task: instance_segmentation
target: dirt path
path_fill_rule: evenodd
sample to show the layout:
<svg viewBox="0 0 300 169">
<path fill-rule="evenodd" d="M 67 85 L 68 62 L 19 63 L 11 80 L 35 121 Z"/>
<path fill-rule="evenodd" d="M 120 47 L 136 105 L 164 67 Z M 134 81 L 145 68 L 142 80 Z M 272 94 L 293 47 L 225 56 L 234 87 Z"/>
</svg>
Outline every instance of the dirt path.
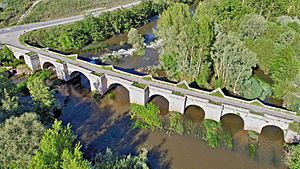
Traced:
<svg viewBox="0 0 300 169">
<path fill-rule="evenodd" d="M 35 1 L 33 5 L 32 3 L 32 5 L 20 18 L 17 23 L 18 26 L 19 24 L 19 22 L 20 24 L 23 19 L 24 18 L 29 14 L 38 3 L 42 1 L 43 0 L 37 0 L 36 3 Z"/>
</svg>

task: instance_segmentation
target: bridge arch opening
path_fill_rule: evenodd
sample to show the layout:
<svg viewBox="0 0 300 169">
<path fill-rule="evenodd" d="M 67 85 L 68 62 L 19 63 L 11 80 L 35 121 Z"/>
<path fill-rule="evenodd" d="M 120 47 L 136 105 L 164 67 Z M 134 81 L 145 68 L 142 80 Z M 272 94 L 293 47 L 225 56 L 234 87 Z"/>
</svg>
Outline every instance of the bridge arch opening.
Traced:
<svg viewBox="0 0 300 169">
<path fill-rule="evenodd" d="M 130 93 L 128 89 L 125 86 L 118 83 L 114 83 L 109 86 L 107 92 L 106 90 L 105 96 L 110 97 L 110 99 L 111 99 L 120 104 L 122 108 L 123 107 L 129 109 L 130 103 Z"/>
<path fill-rule="evenodd" d="M 82 73 L 78 71 L 75 71 L 71 73 L 70 76 L 72 80 L 71 79 L 71 84 L 76 86 L 77 87 L 83 88 L 88 90 L 91 91 L 90 81 L 87 77 L 87 76 Z"/>
<path fill-rule="evenodd" d="M 21 55 L 20 54 L 19 59 L 21 62 L 25 63 L 25 59 L 23 55 Z"/>
<path fill-rule="evenodd" d="M 280 127 L 273 125 L 267 125 L 262 128 L 259 138 L 260 136 L 260 139 L 275 140 L 282 140 L 283 142 L 284 138 L 284 132 Z"/>
<path fill-rule="evenodd" d="M 274 163 L 275 161 L 275 165 L 280 165 L 280 160 L 282 160 L 283 153 L 284 147 L 284 134 L 283 130 L 279 127 L 274 125 L 267 125 L 263 127 L 260 134 L 258 138 L 259 146 L 258 145 L 258 150 L 260 153 L 258 157 L 258 160 L 264 160 L 268 163 Z"/>
<path fill-rule="evenodd" d="M 42 69 L 45 70 L 46 70 L 50 72 L 51 74 L 50 80 L 51 78 L 53 80 L 57 78 L 57 74 L 55 65 L 50 62 L 45 62 L 44 64 L 43 62 Z"/>
<path fill-rule="evenodd" d="M 196 123 L 200 123 L 204 120 L 205 116 L 205 112 L 204 109 L 199 106 L 193 105 L 189 105 L 189 106 L 185 108 L 184 114 L 184 118 L 188 119 Z"/>
<path fill-rule="evenodd" d="M 238 115 L 233 113 L 228 113 L 230 114 L 226 114 L 221 117 L 221 121 L 222 127 L 233 134 L 244 130 L 244 121 L 242 117 Z"/>
<path fill-rule="evenodd" d="M 46 62 L 42 65 L 42 69 L 44 70 L 48 70 L 52 72 L 56 73 L 56 69 L 55 65 L 50 62 Z"/>
<path fill-rule="evenodd" d="M 159 115 L 167 115 L 169 112 L 169 101 L 164 96 L 158 95 L 154 95 L 152 96 L 151 96 L 148 102 L 148 103 L 152 102 L 153 103 L 157 106 L 158 106 L 160 111 Z"/>
</svg>

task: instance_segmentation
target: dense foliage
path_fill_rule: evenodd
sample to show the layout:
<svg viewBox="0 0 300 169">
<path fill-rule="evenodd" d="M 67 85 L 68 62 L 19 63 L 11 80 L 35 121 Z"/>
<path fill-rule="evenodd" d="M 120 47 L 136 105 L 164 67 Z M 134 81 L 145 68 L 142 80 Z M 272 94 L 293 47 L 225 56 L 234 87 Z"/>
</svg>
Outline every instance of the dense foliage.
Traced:
<svg viewBox="0 0 300 169">
<path fill-rule="evenodd" d="M 61 121 L 55 121 L 52 128 L 46 130 L 41 140 L 38 151 L 35 154 L 30 163 L 30 168 L 35 169 L 46 169 L 50 168 L 55 169 L 90 169 L 90 164 L 88 161 L 84 160 L 82 156 L 82 152 L 80 150 L 81 146 L 78 142 L 75 147 L 76 136 L 72 133 L 70 124 L 63 128 Z"/>
<path fill-rule="evenodd" d="M 44 131 L 44 127 L 41 123 L 38 116 L 34 113 L 26 113 L 18 117 L 13 117 L 6 120 L 4 124 L 0 128 L 0 165 L 2 169 L 11 168 L 25 168 L 29 163 L 31 158 L 38 146 L 43 132 Z"/>
<path fill-rule="evenodd" d="M 201 134 L 202 139 L 206 141 L 210 147 L 219 147 L 220 145 L 224 145 L 230 149 L 232 149 L 233 144 L 232 139 L 232 137 L 229 132 L 225 131 L 222 127 L 221 123 L 219 122 L 214 121 L 210 120 L 204 120 L 202 123 L 202 129 L 205 131 Z"/>
<path fill-rule="evenodd" d="M 20 65 L 21 61 L 16 59 L 14 56 L 12 51 L 6 46 L 5 46 L 1 49 L 0 50 L 0 66 L 9 66 L 16 67 L 19 63 Z"/>
<path fill-rule="evenodd" d="M 34 101 L 36 109 L 42 112 L 47 112 L 54 109 L 56 105 L 54 104 L 56 104 L 54 95 L 52 91 L 50 91 L 49 87 L 46 86 L 45 81 L 50 75 L 49 72 L 45 71 L 42 71 L 35 74 L 28 79 L 27 86 L 32 97 Z"/>
<path fill-rule="evenodd" d="M 286 161 L 285 161 L 287 165 L 290 169 L 299 169 L 300 163 L 300 144 L 296 145 L 289 146 L 287 152 L 286 157 Z"/>
<path fill-rule="evenodd" d="M 162 125 L 161 121 L 158 116 L 159 112 L 159 108 L 153 103 L 151 102 L 147 104 L 145 105 L 147 106 L 143 106 L 136 104 L 131 104 L 131 109 L 130 116 L 134 121 L 134 127 L 152 129 L 152 130 L 156 129 L 160 129 L 162 126 Z"/>
<path fill-rule="evenodd" d="M 178 3 L 165 10 L 160 17 L 158 23 L 158 30 L 157 34 L 163 42 L 160 60 L 163 69 L 167 74 L 169 79 L 180 81 L 185 80 L 189 82 L 196 82 L 200 86 L 213 89 L 219 87 L 224 88 L 231 92 L 251 99 L 256 98 L 264 99 L 270 97 L 284 100 L 287 107 L 294 110 L 299 111 L 299 100 L 300 87 L 299 83 L 300 75 L 300 52 L 299 48 L 300 36 L 300 20 L 289 16 L 299 16 L 299 12 L 293 11 L 299 8 L 298 1 L 286 2 L 281 0 L 269 1 L 262 1 L 218 0 L 207 1 L 205 0 L 199 4 L 195 14 L 191 14 L 187 5 Z M 254 70 L 262 71 L 267 76 L 271 78 L 270 81 L 255 75 Z"/>
<path fill-rule="evenodd" d="M 110 37 L 115 34 L 131 31 L 129 30 L 133 27 L 137 27 L 146 23 L 149 18 L 153 16 L 157 15 L 165 8 L 165 3 L 161 2 L 145 1 L 140 4 L 132 8 L 128 9 L 123 9 L 108 13 L 105 13 L 97 17 L 88 16 L 87 18 L 82 21 L 77 22 L 69 25 L 51 28 L 43 30 L 39 30 L 25 34 L 23 37 L 24 42 L 34 46 L 47 47 L 56 49 L 63 50 L 79 49 L 91 43 L 100 42 Z"/>
<path fill-rule="evenodd" d="M 133 28 L 132 27 L 128 33 L 128 43 L 131 44 L 132 44 L 134 50 L 135 48 L 136 52 L 142 51 L 144 48 L 144 37 L 139 33 L 137 29 Z"/>
<path fill-rule="evenodd" d="M 98 153 L 94 158 L 93 162 L 95 163 L 94 166 L 95 169 L 122 169 L 126 168 L 135 169 L 149 169 L 148 165 L 147 164 L 147 151 L 146 149 L 142 149 L 142 152 L 136 156 L 129 155 L 125 156 L 118 156 L 118 155 L 114 153 L 108 148 L 105 153 Z"/>
<path fill-rule="evenodd" d="M 170 116 L 169 118 L 170 122 L 169 129 L 170 131 L 175 132 L 179 134 L 183 134 L 184 132 L 184 127 L 182 123 L 182 118 L 181 114 L 177 112 L 173 112 Z"/>
</svg>

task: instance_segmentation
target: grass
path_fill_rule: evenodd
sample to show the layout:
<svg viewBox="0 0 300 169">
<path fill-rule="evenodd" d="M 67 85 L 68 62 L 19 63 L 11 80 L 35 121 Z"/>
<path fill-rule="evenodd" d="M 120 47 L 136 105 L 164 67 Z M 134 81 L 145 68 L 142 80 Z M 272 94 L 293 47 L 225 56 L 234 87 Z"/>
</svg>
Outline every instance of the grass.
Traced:
<svg viewBox="0 0 300 169">
<path fill-rule="evenodd" d="M 185 89 L 187 89 L 189 88 L 185 85 L 187 84 L 182 83 L 184 84 L 181 84 L 177 85 L 177 87 Z"/>
<path fill-rule="evenodd" d="M 300 134 L 300 123 L 298 122 L 294 122 L 289 124 L 289 129 L 297 133 L 298 134 Z"/>
<path fill-rule="evenodd" d="M 220 105 L 221 107 L 222 103 L 220 103 L 209 100 L 209 103 L 217 105 Z"/>
<path fill-rule="evenodd" d="M 251 104 L 257 106 L 262 107 L 263 106 L 259 101 L 255 100 L 256 101 L 251 102 Z"/>
<path fill-rule="evenodd" d="M 4 5 L 1 12 L 0 13 L 0 28 L 16 25 L 19 19 L 30 7 L 34 2 L 36 0 L 9 0 L 7 4 L 5 4 L 3 0 L 1 0 L 0 3 L 0 4 Z"/>
<path fill-rule="evenodd" d="M 212 93 L 209 95 L 214 96 L 224 98 L 224 95 L 218 91 Z"/>
<path fill-rule="evenodd" d="M 77 58 L 77 56 L 72 56 L 68 57 L 69 59 L 76 60 Z"/>
<path fill-rule="evenodd" d="M 151 81 L 152 80 L 151 77 L 143 77 L 144 80 Z"/>
<path fill-rule="evenodd" d="M 60 60 L 56 60 L 56 62 L 63 64 L 64 62 Z"/>
<path fill-rule="evenodd" d="M 134 0 L 71 0 L 73 1 L 67 0 L 48 0 L 46 1 L 42 1 L 34 7 L 34 9 L 23 19 L 22 24 L 29 23 L 44 21 L 60 18 L 72 16 L 82 14 L 87 14 L 88 12 L 87 10 L 99 8 L 101 10 L 105 8 L 108 8 L 125 4 L 136 1 Z"/>
<path fill-rule="evenodd" d="M 250 111 L 251 114 L 259 115 L 260 116 L 264 116 L 264 113 L 258 112 Z"/>
<path fill-rule="evenodd" d="M 104 74 L 102 73 L 92 72 L 92 74 L 100 77 Z"/>
<path fill-rule="evenodd" d="M 101 68 L 101 69 L 113 71 L 113 68 L 112 67 L 108 67 L 104 66 L 102 67 Z M 98 66 L 97 68 L 99 68 Z"/>
<path fill-rule="evenodd" d="M 36 54 L 36 53 L 31 51 L 31 52 L 26 53 L 26 55 L 31 56 L 37 55 Z"/>
<path fill-rule="evenodd" d="M 184 96 L 185 95 L 181 93 L 176 91 L 173 91 L 172 94 L 180 96 Z"/>
<path fill-rule="evenodd" d="M 147 85 L 141 84 L 137 82 L 135 82 L 131 85 L 142 89 L 144 89 L 148 86 Z"/>
</svg>

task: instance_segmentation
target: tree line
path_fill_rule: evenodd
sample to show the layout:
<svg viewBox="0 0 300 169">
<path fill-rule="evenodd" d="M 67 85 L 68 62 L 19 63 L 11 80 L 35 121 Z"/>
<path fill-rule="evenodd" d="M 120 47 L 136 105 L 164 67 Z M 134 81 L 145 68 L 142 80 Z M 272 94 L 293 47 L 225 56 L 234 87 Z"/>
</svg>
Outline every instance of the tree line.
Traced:
<svg viewBox="0 0 300 169">
<path fill-rule="evenodd" d="M 61 109 L 55 98 L 54 91 L 44 83 L 52 74 L 47 71 L 39 71 L 28 77 L 26 81 L 19 83 L 16 86 L 11 80 L 4 76 L 4 71 L 1 70 L 0 77 L 0 166 L 4 169 L 16 168 L 45 169 L 51 168 L 56 169 L 83 169 L 112 168 L 116 169 L 125 168 L 141 168 L 145 169 L 149 168 L 147 162 L 147 150 L 143 149 L 137 156 L 121 156 L 114 153 L 108 148 L 105 152 L 99 153 L 90 161 L 83 158 L 83 153 L 81 150 L 81 144 L 77 141 L 77 137 L 73 132 L 69 124 L 64 126 L 61 121 L 54 120 L 59 114 Z"/>
<path fill-rule="evenodd" d="M 158 30 L 157 35 L 163 41 L 160 59 L 162 69 L 166 71 L 168 78 L 176 81 L 185 80 L 190 83 L 195 82 L 201 87 L 212 89 L 220 87 L 224 88 L 234 94 L 243 96 L 250 99 L 257 98 L 263 100 L 268 97 L 272 97 L 284 100 L 287 107 L 295 111 L 299 111 L 300 105 L 299 99 L 294 94 L 300 92 L 299 78 L 300 62 L 299 39 L 300 41 L 300 20 L 292 16 L 298 16 L 300 11 L 294 11 L 300 7 L 296 1 L 285 2 L 280 0 L 270 1 L 259 1 L 251 0 L 247 1 L 233 0 L 219 0 L 205 1 L 200 2 L 195 13 L 191 13 L 188 5 L 178 3 L 170 7 L 161 14 L 158 23 Z M 257 69 L 262 71 L 271 78 L 272 82 L 267 82 L 253 74 Z"/>
</svg>

